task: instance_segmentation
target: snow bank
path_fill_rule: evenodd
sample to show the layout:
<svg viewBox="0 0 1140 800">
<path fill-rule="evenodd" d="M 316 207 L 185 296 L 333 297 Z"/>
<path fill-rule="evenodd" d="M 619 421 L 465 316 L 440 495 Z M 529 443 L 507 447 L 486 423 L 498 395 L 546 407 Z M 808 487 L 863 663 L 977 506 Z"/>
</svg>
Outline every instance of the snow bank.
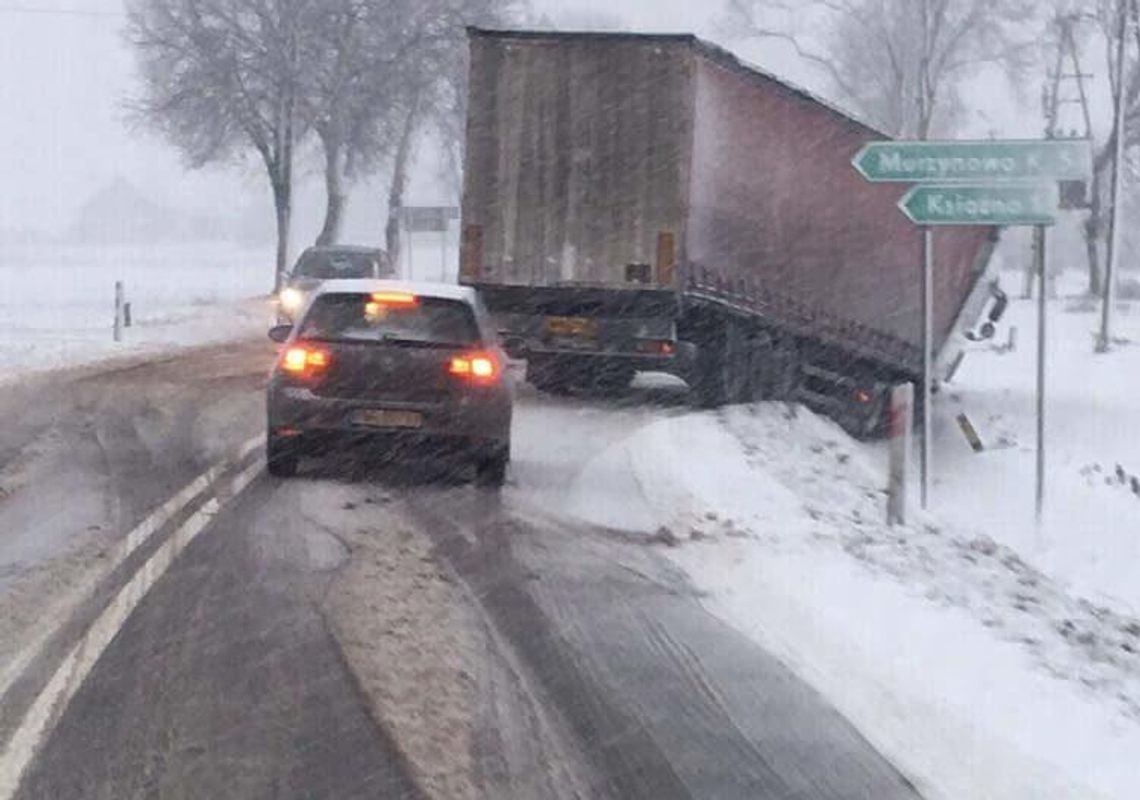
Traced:
<svg viewBox="0 0 1140 800">
<path fill-rule="evenodd" d="M 691 415 L 678 419 L 669 419 L 644 425 L 627 438 L 607 448 L 583 470 L 571 490 L 565 509 L 572 515 L 597 526 L 636 531 L 653 531 L 660 525 L 687 530 L 711 514 L 726 520 L 736 518 L 756 526 L 775 525 L 799 508 L 795 494 L 772 481 L 741 482 L 723 479 L 726 474 L 743 475 L 748 468 L 743 452 L 724 445 L 722 428 L 714 415 Z"/>
<path fill-rule="evenodd" d="M 680 415 L 642 425 L 612 444 L 586 468 L 568 494 L 564 511 L 590 523 L 647 535 L 651 541 L 683 545 L 668 551 L 709 595 L 710 609 L 785 659 L 815 685 L 932 798 L 1134 798 L 1137 784 L 1135 756 L 1140 750 L 1140 626 L 1126 611 L 1080 600 L 985 531 L 953 527 L 925 517 L 905 529 L 886 528 L 880 458 L 876 450 L 852 441 L 832 423 L 792 406 L 766 404 L 714 413 Z"/>
</svg>

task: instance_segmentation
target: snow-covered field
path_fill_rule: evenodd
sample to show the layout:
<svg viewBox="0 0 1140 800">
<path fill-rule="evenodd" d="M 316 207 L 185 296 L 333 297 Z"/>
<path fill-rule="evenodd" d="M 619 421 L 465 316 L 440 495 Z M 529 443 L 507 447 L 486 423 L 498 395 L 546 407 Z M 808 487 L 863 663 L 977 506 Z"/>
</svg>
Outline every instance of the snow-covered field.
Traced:
<svg viewBox="0 0 1140 800">
<path fill-rule="evenodd" d="M 1122 341 L 1106 354 L 1094 355 L 1094 341 L 1101 322 L 1100 306 L 1079 296 L 1083 276 L 1068 272 L 1059 282 L 1059 298 L 1049 304 L 1046 411 L 1046 500 L 1043 524 L 1039 530 L 1034 521 L 1036 430 L 1035 425 L 1036 303 L 1015 301 L 1005 322 L 1017 328 L 1018 349 L 1004 354 L 988 345 L 975 345 L 952 384 L 946 386 L 936 432 L 934 506 L 941 519 L 966 527 L 983 518 L 992 537 L 1014 548 L 1075 592 L 1094 601 L 1126 605 L 1135 616 L 1140 614 L 1140 300 L 1118 305 L 1114 333 Z M 982 454 L 972 452 L 953 418 L 963 411 L 971 418 L 988 449 Z"/>
<path fill-rule="evenodd" d="M 273 316 L 266 297 L 272 281 L 271 252 L 220 245 L 186 246 L 36 246 L 0 247 L 0 361 L 5 365 L 5 379 L 24 373 L 78 365 L 109 358 L 145 355 L 175 347 L 216 342 L 262 333 Z M 133 324 L 120 344 L 112 341 L 115 280 L 124 281 L 126 298 L 131 303 Z"/>
<path fill-rule="evenodd" d="M 275 317 L 267 295 L 272 287 L 272 247 L 248 248 L 222 244 L 122 246 L 36 245 L 0 245 L 0 362 L 5 368 L 0 383 L 24 374 L 86 364 L 110 358 L 147 356 L 181 347 L 215 343 L 263 334 Z M 458 253 L 453 243 L 443 250 L 438 236 L 419 235 L 412 241 L 413 253 L 401 263 L 422 280 L 454 279 Z M 131 302 L 133 322 L 120 343 L 113 342 L 114 281 L 124 281 L 127 302 Z"/>
<path fill-rule="evenodd" d="M 885 526 L 885 460 L 882 446 L 855 443 L 833 424 L 797 407 L 768 403 L 710 413 L 677 412 L 634 421 L 572 479 L 559 500 L 550 494 L 553 509 L 594 524 L 647 535 L 689 572 L 712 611 L 774 651 L 821 690 L 933 799 L 1136 798 L 1140 787 L 1140 516 L 1140 497 L 1114 475 L 1119 463 L 1128 476 L 1140 473 L 1140 345 L 1121 344 L 1108 356 L 1091 354 L 1096 316 L 1064 296 L 1051 304 L 1048 512 L 1040 532 L 1033 523 L 1034 305 L 1016 302 L 1009 321 L 1020 329 L 1020 349 L 1009 354 L 978 344 L 938 403 L 934 506 L 902 529 Z M 973 419 L 990 449 L 975 455 L 954 422 L 963 411 Z M 1118 334 L 1140 343 L 1140 309 L 1121 311 Z"/>
</svg>

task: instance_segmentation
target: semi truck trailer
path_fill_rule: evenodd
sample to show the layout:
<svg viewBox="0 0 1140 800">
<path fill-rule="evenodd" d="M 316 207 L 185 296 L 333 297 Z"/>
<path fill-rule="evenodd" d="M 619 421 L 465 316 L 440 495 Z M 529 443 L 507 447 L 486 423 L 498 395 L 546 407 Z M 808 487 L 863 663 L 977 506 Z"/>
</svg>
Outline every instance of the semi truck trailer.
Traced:
<svg viewBox="0 0 1140 800">
<path fill-rule="evenodd" d="M 867 183 L 850 164 L 865 143 L 889 138 L 856 118 L 694 36 L 469 30 L 470 56 L 459 281 L 479 289 L 511 354 L 527 361 L 527 378 L 541 390 L 557 392 L 576 386 L 618 390 L 640 369 L 672 372 L 687 381 L 702 407 L 762 399 L 794 399 L 827 414 L 858 435 L 873 436 L 883 429 L 891 385 L 922 379 L 922 233 L 896 207 L 907 186 Z M 942 349 L 976 296 L 998 235 L 992 227 L 963 227 L 934 232 L 934 347 Z"/>
</svg>

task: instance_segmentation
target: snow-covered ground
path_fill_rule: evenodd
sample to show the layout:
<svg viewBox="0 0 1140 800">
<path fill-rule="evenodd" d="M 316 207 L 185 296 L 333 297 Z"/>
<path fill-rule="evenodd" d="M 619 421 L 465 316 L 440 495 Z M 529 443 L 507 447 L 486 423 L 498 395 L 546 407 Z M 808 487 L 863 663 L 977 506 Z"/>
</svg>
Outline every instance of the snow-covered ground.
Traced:
<svg viewBox="0 0 1140 800">
<path fill-rule="evenodd" d="M 5 366 L 3 381 L 23 374 L 94 362 L 102 359 L 146 355 L 176 347 L 217 342 L 263 333 L 273 314 L 266 297 L 272 281 L 271 252 L 263 249 L 247 250 L 230 245 L 174 246 L 34 246 L 0 247 L 0 360 Z M 114 283 L 123 280 L 127 299 L 131 303 L 133 324 L 120 343 L 113 342 Z"/>
<path fill-rule="evenodd" d="M 1116 310 L 1114 335 L 1122 341 L 1106 354 L 1094 354 L 1094 341 L 1101 322 L 1100 306 L 1079 296 L 1085 281 L 1079 273 L 1066 273 L 1059 281 L 1059 298 L 1049 304 L 1046 409 L 1046 500 L 1043 524 L 1039 530 L 1034 521 L 1035 454 L 1036 302 L 1015 301 L 1004 323 L 1017 327 L 1017 351 L 1004 354 L 990 345 L 976 345 L 943 395 L 935 438 L 934 507 L 941 518 L 966 527 L 984 518 L 990 535 L 1013 548 L 1075 592 L 1091 600 L 1124 605 L 1140 616 L 1140 372 L 1140 301 L 1122 302 Z M 981 434 L 988 451 L 977 455 L 969 448 L 954 418 L 965 412 Z"/>
<path fill-rule="evenodd" d="M 709 609 L 777 653 L 823 692 L 932 799 L 1136 798 L 1140 789 L 1140 572 L 1140 498 L 1114 476 L 1119 463 L 1129 476 L 1140 473 L 1140 345 L 1121 344 L 1108 356 L 1091 354 L 1095 315 L 1065 295 L 1050 305 L 1049 504 L 1041 532 L 1033 524 L 1033 456 L 1034 305 L 1016 302 L 1009 320 L 1019 328 L 1020 349 L 1010 354 L 979 344 L 938 401 L 934 506 L 902 529 L 885 526 L 885 464 L 882 446 L 856 443 L 826 419 L 779 403 L 708 412 L 630 416 L 597 456 L 568 480 L 568 490 L 546 495 L 550 509 L 605 527 L 626 530 L 663 546 L 707 594 Z M 963 410 L 975 421 L 990 449 L 975 455 L 954 422 Z M 1119 335 L 1140 343 L 1139 308 L 1119 314 Z"/>
<path fill-rule="evenodd" d="M 244 248 L 232 244 L 96 246 L 34 244 L 30 245 L 0 245 L 0 362 L 4 367 L 0 383 L 26 374 L 86 364 L 110 358 L 143 357 L 181 347 L 216 343 L 263 334 L 275 317 L 267 296 L 272 286 L 272 247 Z M 411 255 L 401 262 L 422 280 L 454 279 L 458 253 L 453 241 L 444 250 L 437 235 L 419 234 L 413 239 Z M 113 342 L 114 282 L 123 280 L 127 299 L 131 303 L 133 324 L 120 343 Z"/>
</svg>

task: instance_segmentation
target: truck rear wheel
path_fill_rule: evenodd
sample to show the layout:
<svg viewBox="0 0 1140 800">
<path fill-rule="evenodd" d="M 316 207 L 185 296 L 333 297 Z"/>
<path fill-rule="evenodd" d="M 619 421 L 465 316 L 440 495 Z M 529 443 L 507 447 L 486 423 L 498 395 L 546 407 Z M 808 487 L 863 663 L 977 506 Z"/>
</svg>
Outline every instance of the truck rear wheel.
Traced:
<svg viewBox="0 0 1140 800">
<path fill-rule="evenodd" d="M 691 388 L 697 406 L 706 409 L 719 407 L 727 403 L 727 370 L 723 352 L 714 351 L 703 346 L 694 373 Z"/>
<path fill-rule="evenodd" d="M 632 367 L 622 364 L 603 363 L 597 364 L 597 369 L 587 375 L 587 384 L 591 390 L 603 393 L 615 393 L 620 392 L 628 388 L 634 377 L 635 371 Z"/>
<path fill-rule="evenodd" d="M 564 394 L 569 390 L 571 382 L 571 375 L 565 366 L 552 359 L 532 359 L 527 362 L 526 375 L 526 380 L 539 391 L 554 394 Z"/>
</svg>

